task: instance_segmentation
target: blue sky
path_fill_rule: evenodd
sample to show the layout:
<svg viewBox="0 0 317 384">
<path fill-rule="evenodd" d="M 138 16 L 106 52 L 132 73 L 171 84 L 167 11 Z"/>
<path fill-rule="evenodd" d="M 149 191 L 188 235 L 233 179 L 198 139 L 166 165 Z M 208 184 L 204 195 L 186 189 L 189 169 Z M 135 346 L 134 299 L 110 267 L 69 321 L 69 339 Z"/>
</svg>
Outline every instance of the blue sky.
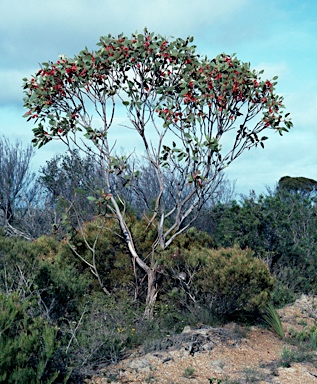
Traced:
<svg viewBox="0 0 317 384">
<path fill-rule="evenodd" d="M 247 151 L 228 168 L 226 172 L 229 179 L 236 180 L 236 192 L 247 193 L 252 189 L 258 193 L 265 192 L 267 186 L 273 187 L 282 175 L 301 176 L 317 179 L 317 133 L 316 129 L 317 111 L 317 2 L 313 0 L 190 0 L 124 0 L 118 1 L 102 0 L 55 0 L 50 2 L 35 0 L 0 0 L 0 49 L 0 134 L 12 139 L 19 138 L 27 145 L 32 139 L 32 125 L 22 118 L 23 108 L 22 77 L 29 77 L 37 71 L 41 62 L 50 60 L 55 61 L 59 54 L 74 55 L 84 48 L 95 49 L 100 36 L 110 33 L 114 35 L 122 32 L 129 35 L 137 30 L 141 31 L 145 26 L 150 30 L 163 35 L 185 38 L 189 35 L 194 36 L 198 52 L 211 58 L 222 52 L 230 54 L 235 52 L 240 60 L 250 62 L 253 68 L 266 70 L 263 76 L 269 78 L 278 75 L 277 93 L 284 96 L 286 108 L 291 114 L 295 128 L 281 138 L 278 134 L 271 135 L 264 150 L 260 148 Z M 36 169 L 61 150 L 57 142 L 37 150 L 33 163 Z"/>
</svg>

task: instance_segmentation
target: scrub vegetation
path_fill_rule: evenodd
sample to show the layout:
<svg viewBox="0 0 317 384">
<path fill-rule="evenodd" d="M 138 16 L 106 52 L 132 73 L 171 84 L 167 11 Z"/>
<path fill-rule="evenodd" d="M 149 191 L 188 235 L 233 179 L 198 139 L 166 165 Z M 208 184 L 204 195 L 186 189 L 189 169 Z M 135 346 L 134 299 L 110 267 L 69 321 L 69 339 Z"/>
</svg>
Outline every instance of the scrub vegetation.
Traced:
<svg viewBox="0 0 317 384">
<path fill-rule="evenodd" d="M 185 325 L 213 325 L 233 320 L 245 322 L 266 322 L 282 337 L 274 308 L 291 302 L 301 294 L 317 294 L 316 244 L 317 240 L 316 180 L 283 176 L 275 189 L 259 196 L 252 194 L 235 199 L 233 185 L 225 179 L 224 169 L 247 149 L 264 146 L 264 131 L 273 130 L 281 134 L 293 127 L 288 115 L 283 112 L 283 99 L 275 93 L 276 78 L 268 80 L 232 55 L 222 54 L 211 60 L 197 55 L 191 39 L 169 39 L 146 31 L 128 38 L 122 35 L 101 37 L 97 51 L 84 50 L 73 58 L 62 57 L 56 62 L 44 63 L 32 79 L 24 79 L 26 118 L 35 123 L 33 145 L 41 148 L 56 139 L 65 144 L 66 152 L 52 158 L 34 175 L 30 170 L 34 148 L 0 138 L 0 383 L 79 383 L 100 366 L 119 361 L 137 346 L 157 343 L 167 335 L 181 332 Z M 144 153 L 140 156 L 130 148 L 116 149 L 116 122 L 119 103 L 128 117 L 125 125 L 142 141 Z M 190 367 L 184 373 L 185 377 L 195 376 Z M 313 339 L 313 331 L 306 337 Z"/>
</svg>

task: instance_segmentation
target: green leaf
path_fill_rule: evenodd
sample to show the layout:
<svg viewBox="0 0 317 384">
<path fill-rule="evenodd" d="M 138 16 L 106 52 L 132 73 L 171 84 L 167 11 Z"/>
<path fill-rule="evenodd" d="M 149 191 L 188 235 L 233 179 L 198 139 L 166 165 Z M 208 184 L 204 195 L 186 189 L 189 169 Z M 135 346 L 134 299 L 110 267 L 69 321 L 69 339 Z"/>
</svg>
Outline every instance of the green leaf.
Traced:
<svg viewBox="0 0 317 384">
<path fill-rule="evenodd" d="M 87 199 L 90 201 L 96 201 L 96 198 L 92 196 L 88 196 Z"/>
<path fill-rule="evenodd" d="M 186 156 L 185 155 L 184 153 L 180 153 L 177 157 L 178 157 L 178 161 L 184 160 L 182 159 Z"/>
</svg>

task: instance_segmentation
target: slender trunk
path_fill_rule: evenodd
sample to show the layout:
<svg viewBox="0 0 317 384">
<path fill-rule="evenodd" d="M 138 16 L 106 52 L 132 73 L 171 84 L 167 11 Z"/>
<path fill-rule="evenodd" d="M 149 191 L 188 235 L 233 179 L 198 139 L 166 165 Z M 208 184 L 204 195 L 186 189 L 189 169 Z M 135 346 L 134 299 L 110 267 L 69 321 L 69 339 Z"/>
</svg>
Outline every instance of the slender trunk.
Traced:
<svg viewBox="0 0 317 384">
<path fill-rule="evenodd" d="M 147 284 L 147 288 L 146 305 L 144 313 L 144 317 L 147 319 L 152 319 L 154 316 L 154 304 L 155 304 L 158 293 L 158 287 L 156 281 L 157 273 L 155 270 L 151 269 L 147 271 L 147 276 L 148 280 Z"/>
<path fill-rule="evenodd" d="M 144 315 L 145 318 L 149 319 L 153 318 L 154 305 L 158 294 L 158 289 L 156 281 L 157 273 L 155 263 L 153 263 L 155 267 L 151 267 L 144 262 L 138 254 L 133 241 L 132 235 L 115 199 L 111 196 L 111 201 L 113 205 L 117 218 L 123 234 L 125 238 L 128 248 L 133 259 L 133 265 L 137 264 L 147 275 L 147 292 Z"/>
</svg>

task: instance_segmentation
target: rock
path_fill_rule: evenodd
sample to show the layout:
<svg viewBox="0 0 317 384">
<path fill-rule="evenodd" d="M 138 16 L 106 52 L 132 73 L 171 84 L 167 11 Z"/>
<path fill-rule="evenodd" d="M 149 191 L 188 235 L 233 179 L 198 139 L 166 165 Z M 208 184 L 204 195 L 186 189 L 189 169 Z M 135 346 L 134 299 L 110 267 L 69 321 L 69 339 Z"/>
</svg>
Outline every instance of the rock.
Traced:
<svg viewBox="0 0 317 384">
<path fill-rule="evenodd" d="M 201 349 L 205 351 L 209 351 L 213 349 L 213 345 L 210 341 L 209 343 L 203 344 L 201 348 Z"/>
<path fill-rule="evenodd" d="M 129 368 L 137 369 L 141 369 L 152 366 L 151 365 L 151 364 L 147 359 L 143 358 L 144 359 L 135 359 L 130 362 L 128 366 L 129 366 Z"/>
<path fill-rule="evenodd" d="M 187 325 L 188 326 L 185 326 L 182 332 L 183 333 L 190 333 L 192 331 L 191 327 Z"/>
</svg>

